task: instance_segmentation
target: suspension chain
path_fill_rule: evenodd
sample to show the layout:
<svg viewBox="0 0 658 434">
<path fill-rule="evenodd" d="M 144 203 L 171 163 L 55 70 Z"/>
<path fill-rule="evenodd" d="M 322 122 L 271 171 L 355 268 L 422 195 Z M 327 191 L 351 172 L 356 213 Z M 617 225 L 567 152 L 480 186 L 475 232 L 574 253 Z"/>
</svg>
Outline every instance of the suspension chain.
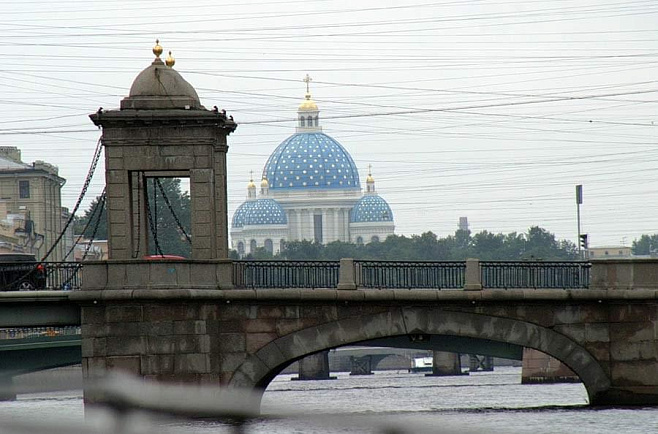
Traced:
<svg viewBox="0 0 658 434">
<path fill-rule="evenodd" d="M 157 184 L 161 192 L 162 196 L 176 223 L 179 229 L 185 237 L 187 241 L 191 244 L 192 240 L 190 236 L 186 231 L 175 212 L 169 200 L 159 179 L 160 178 L 156 178 L 157 180 Z"/>
<path fill-rule="evenodd" d="M 90 184 L 102 152 L 102 141 L 99 137 L 92 162 L 88 172 L 80 194 L 76 203 L 69 217 L 69 218 L 61 232 L 53 244 L 41 260 L 40 262 L 44 262 L 50 255 L 61 241 L 72 223 Z"/>
<path fill-rule="evenodd" d="M 105 187 L 98 199 L 96 206 L 92 209 L 91 213 L 88 217 L 88 220 L 81 232 L 73 244 L 64 257 L 64 262 L 69 257 L 76 247 L 84 237 L 84 235 L 93 222 L 97 212 L 100 214 L 96 218 L 96 226 L 93 231 L 94 236 L 96 233 L 102 217 L 102 213 L 104 209 L 105 199 Z M 103 206 L 101 209 L 101 202 Z M 90 239 L 93 241 L 94 237 Z"/>
<path fill-rule="evenodd" d="M 157 236 L 157 230 L 156 232 L 151 212 L 148 197 L 147 191 L 146 190 L 144 195 L 145 199 L 145 206 L 148 219 L 149 226 L 154 240 L 154 244 L 156 248 L 156 253 L 160 255 L 164 255 L 160 247 Z M 146 187 L 146 177 L 142 174 L 143 184 Z"/>
</svg>

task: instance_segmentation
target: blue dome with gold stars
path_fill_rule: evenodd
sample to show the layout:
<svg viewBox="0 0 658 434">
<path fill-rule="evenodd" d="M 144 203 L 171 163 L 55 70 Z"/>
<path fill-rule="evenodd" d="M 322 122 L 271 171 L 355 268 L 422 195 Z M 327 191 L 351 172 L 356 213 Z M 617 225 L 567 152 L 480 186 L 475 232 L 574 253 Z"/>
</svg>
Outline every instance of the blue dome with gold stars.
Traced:
<svg viewBox="0 0 658 434">
<path fill-rule="evenodd" d="M 350 223 L 371 222 L 393 222 L 393 215 L 390 207 L 384 199 L 377 195 L 366 195 L 361 198 L 354 206 L 350 212 Z"/>
<path fill-rule="evenodd" d="M 239 206 L 234 213 L 232 220 L 232 228 L 239 228 L 243 227 L 245 223 L 245 219 L 246 215 L 255 201 L 246 201 Z"/>
<path fill-rule="evenodd" d="M 263 175 L 267 178 L 271 190 L 319 189 L 347 189 L 360 190 L 360 182 L 357 168 L 352 158 L 339 142 L 322 132 L 301 132 L 291 136 L 281 143 L 270 156 L 266 164 Z"/>
<path fill-rule="evenodd" d="M 254 201 L 246 202 L 244 205 L 250 204 L 247 209 L 244 215 L 244 226 L 257 225 L 283 225 L 287 224 L 287 218 L 284 210 L 274 199 L 262 198 Z"/>
</svg>

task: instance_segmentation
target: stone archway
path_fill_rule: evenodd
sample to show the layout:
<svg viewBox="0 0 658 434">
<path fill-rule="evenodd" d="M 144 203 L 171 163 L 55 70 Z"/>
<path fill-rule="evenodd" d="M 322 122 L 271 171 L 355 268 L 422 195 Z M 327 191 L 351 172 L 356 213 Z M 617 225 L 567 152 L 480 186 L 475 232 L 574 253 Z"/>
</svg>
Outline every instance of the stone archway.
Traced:
<svg viewBox="0 0 658 434">
<path fill-rule="evenodd" d="M 288 364 L 305 356 L 319 351 L 378 338 L 415 334 L 446 335 L 486 339 L 514 344 L 539 350 L 563 362 L 581 378 L 592 404 L 610 388 L 610 380 L 596 359 L 578 343 L 567 337 L 550 329 L 529 322 L 487 315 L 419 307 L 393 309 L 385 313 L 347 318 L 294 332 L 270 342 L 245 360 L 235 371 L 229 383 L 230 386 L 255 388 L 264 390 L 272 379 Z"/>
</svg>

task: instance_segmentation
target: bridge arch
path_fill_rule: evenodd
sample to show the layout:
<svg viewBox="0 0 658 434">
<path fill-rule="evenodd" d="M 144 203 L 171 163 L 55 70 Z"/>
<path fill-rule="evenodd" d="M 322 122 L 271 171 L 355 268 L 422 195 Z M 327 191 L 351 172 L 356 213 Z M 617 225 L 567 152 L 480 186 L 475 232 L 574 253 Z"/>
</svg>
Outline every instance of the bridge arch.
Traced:
<svg viewBox="0 0 658 434">
<path fill-rule="evenodd" d="M 248 387 L 264 390 L 277 374 L 291 363 L 313 353 L 342 346 L 380 338 L 409 335 L 444 335 L 485 339 L 513 344 L 538 350 L 560 360 L 579 376 L 587 391 L 590 403 L 595 403 L 611 386 L 610 380 L 597 360 L 584 348 L 573 340 L 549 328 L 525 321 L 483 314 L 418 307 L 403 307 L 382 313 L 346 318 L 293 332 L 272 341 L 247 358 L 234 372 L 228 385 L 239 387 Z"/>
</svg>

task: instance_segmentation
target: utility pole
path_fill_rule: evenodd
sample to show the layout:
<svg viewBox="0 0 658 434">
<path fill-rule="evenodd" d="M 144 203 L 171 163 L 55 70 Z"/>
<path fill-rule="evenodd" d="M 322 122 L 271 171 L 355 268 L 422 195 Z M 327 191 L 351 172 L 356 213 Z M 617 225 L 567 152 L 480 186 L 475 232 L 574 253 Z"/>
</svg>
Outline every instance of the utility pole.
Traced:
<svg viewBox="0 0 658 434">
<path fill-rule="evenodd" d="M 579 256 L 583 259 L 585 259 L 587 254 L 588 243 L 587 238 L 587 234 L 581 234 L 581 225 L 580 210 L 580 206 L 583 202 L 582 189 L 582 185 L 576 185 L 576 194 L 577 216 L 577 227 L 578 237 L 577 239 Z M 582 249 L 586 249 L 583 251 Z"/>
</svg>

